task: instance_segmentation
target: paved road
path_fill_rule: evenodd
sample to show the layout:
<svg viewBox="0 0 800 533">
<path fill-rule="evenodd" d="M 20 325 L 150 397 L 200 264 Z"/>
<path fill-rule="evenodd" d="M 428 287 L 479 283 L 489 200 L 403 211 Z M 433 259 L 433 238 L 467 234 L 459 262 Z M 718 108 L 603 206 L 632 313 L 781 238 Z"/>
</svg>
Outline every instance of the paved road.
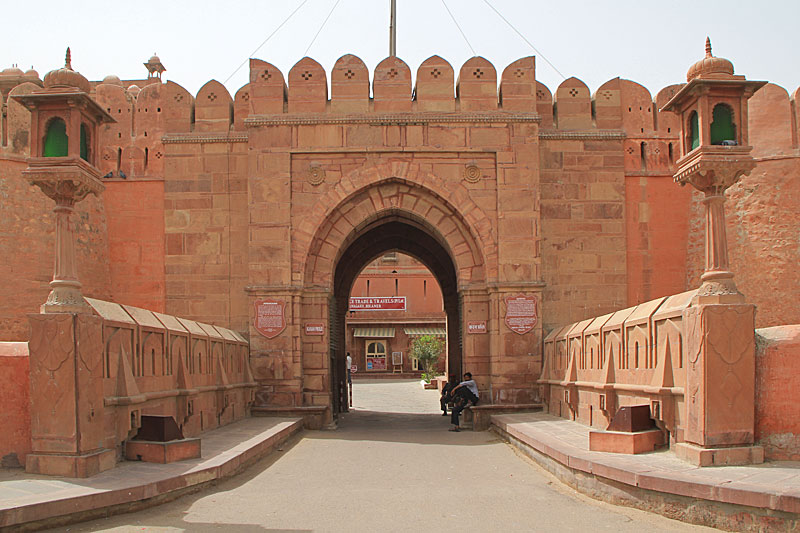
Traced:
<svg viewBox="0 0 800 533">
<path fill-rule="evenodd" d="M 573 492 L 489 432 L 448 432 L 448 419 L 439 415 L 436 391 L 423 391 L 417 382 L 357 381 L 354 390 L 354 409 L 342 419 L 338 430 L 309 432 L 241 475 L 203 492 L 145 511 L 71 526 L 69 531 L 217 531 L 240 532 L 277 531 L 541 531 L 610 531 L 615 532 L 710 531 L 639 511 L 600 503 Z"/>
</svg>

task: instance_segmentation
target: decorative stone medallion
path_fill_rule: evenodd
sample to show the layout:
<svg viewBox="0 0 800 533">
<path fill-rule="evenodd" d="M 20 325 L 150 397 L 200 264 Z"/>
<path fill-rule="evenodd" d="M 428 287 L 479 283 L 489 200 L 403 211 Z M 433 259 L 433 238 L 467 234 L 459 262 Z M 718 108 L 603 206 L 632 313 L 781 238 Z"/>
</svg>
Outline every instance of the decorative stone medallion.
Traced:
<svg viewBox="0 0 800 533">
<path fill-rule="evenodd" d="M 463 177 L 467 182 L 472 183 L 476 183 L 482 179 L 482 173 L 479 167 L 475 163 L 470 163 L 465 166 L 463 172 Z"/>
<path fill-rule="evenodd" d="M 325 170 L 321 166 L 317 165 L 312 165 L 309 169 L 307 176 L 307 181 L 312 185 L 317 186 L 325 181 Z"/>
</svg>

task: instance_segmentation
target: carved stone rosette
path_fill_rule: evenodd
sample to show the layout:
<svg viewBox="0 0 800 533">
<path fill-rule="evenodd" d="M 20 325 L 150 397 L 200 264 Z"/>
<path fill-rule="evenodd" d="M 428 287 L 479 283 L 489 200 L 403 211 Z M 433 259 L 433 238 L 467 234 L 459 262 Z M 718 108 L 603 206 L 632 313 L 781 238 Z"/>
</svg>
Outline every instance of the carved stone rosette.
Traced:
<svg viewBox="0 0 800 533">
<path fill-rule="evenodd" d="M 54 275 L 50 285 L 52 289 L 45 303 L 41 308 L 41 313 L 91 313 L 90 308 L 84 300 L 80 290 L 82 285 L 78 280 L 74 240 L 75 240 L 71 217 L 74 211 L 74 205 L 90 194 L 100 194 L 105 188 L 98 178 L 99 172 L 94 167 L 79 159 L 66 157 L 64 158 L 31 158 L 28 162 L 28 167 L 23 173 L 27 180 L 55 202 L 54 212 L 56 220 Z"/>
</svg>

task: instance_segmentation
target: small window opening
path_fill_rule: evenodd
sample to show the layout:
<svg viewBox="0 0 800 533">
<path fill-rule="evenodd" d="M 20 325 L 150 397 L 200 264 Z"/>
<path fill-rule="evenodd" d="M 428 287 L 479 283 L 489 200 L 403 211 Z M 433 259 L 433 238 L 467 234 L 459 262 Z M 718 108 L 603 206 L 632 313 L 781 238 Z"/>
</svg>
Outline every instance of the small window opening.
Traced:
<svg viewBox="0 0 800 533">
<path fill-rule="evenodd" d="M 144 169 L 146 170 L 148 166 L 149 158 L 149 149 L 146 147 L 144 151 Z"/>
<path fill-rule="evenodd" d="M 398 296 L 399 294 L 399 282 L 398 278 L 395 278 L 395 296 Z"/>
<path fill-rule="evenodd" d="M 88 162 L 89 160 L 89 151 L 88 132 L 85 124 L 81 124 L 80 129 L 80 158 Z"/>
<path fill-rule="evenodd" d="M 366 296 L 369 296 L 370 292 L 370 280 L 366 280 Z"/>
<path fill-rule="evenodd" d="M 695 149 L 699 146 L 699 128 L 698 115 L 696 111 L 693 111 L 690 115 L 689 119 L 688 130 L 688 143 L 691 151 Z"/>
<path fill-rule="evenodd" d="M 668 150 L 669 160 L 670 162 L 674 162 L 674 152 L 673 143 L 669 143 L 668 146 Z"/>
<path fill-rule="evenodd" d="M 63 119 L 59 118 L 55 118 L 48 124 L 45 137 L 43 152 L 43 157 L 64 157 L 68 155 L 68 137 L 66 131 L 66 125 Z"/>
<path fill-rule="evenodd" d="M 116 169 L 117 173 L 119 173 L 121 169 L 121 165 L 122 149 L 118 147 L 117 154 Z"/>
<path fill-rule="evenodd" d="M 732 144 L 736 144 L 736 135 L 735 126 L 733 122 L 733 113 L 731 108 L 725 104 L 717 104 L 714 108 L 712 114 L 712 122 L 710 126 L 710 136 L 711 144 L 715 145 Z"/>
<path fill-rule="evenodd" d="M 641 141 L 640 146 L 640 154 L 641 166 L 641 170 L 647 170 L 646 155 L 646 143 Z"/>
</svg>

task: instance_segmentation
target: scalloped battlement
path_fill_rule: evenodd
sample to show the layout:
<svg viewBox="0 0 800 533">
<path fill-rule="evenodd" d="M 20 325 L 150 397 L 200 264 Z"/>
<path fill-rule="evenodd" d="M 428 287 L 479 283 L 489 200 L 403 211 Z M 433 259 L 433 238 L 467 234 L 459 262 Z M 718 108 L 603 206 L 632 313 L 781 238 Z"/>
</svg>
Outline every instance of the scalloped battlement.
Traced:
<svg viewBox="0 0 800 533">
<path fill-rule="evenodd" d="M 643 85 L 616 77 L 601 85 L 593 94 L 583 81 L 572 76 L 552 91 L 535 78 L 535 57 L 524 57 L 509 64 L 499 77 L 494 65 L 481 56 L 468 59 L 457 73 L 445 59 L 434 55 L 419 65 L 413 87 L 410 67 L 398 57 L 387 57 L 370 73 L 363 61 L 350 53 L 339 58 L 330 73 L 308 56 L 298 61 L 286 76 L 276 66 L 259 59 L 250 59 L 250 81 L 232 96 L 220 82 L 211 79 L 194 96 L 173 81 L 148 84 L 138 92 L 110 82 L 96 84 L 94 98 L 118 121 L 101 128 L 98 166 L 106 176 L 162 176 L 164 149 L 160 138 L 171 133 L 247 131 L 246 117 L 283 114 L 340 115 L 429 112 L 447 113 L 506 112 L 538 114 L 542 130 L 623 130 L 626 134 L 626 169 L 663 170 L 678 156 L 679 117 L 658 111 L 683 84 L 669 85 L 653 96 Z M 792 94 L 771 83 L 750 99 L 750 138 L 756 155 L 772 155 L 796 151 L 799 147 L 800 113 L 796 108 L 800 88 Z M 29 113 L 12 99 L 6 98 L 7 113 L 0 117 L 0 153 L 9 156 L 28 157 Z M 30 82 L 16 86 L 9 95 L 20 94 L 39 88 Z"/>
</svg>

